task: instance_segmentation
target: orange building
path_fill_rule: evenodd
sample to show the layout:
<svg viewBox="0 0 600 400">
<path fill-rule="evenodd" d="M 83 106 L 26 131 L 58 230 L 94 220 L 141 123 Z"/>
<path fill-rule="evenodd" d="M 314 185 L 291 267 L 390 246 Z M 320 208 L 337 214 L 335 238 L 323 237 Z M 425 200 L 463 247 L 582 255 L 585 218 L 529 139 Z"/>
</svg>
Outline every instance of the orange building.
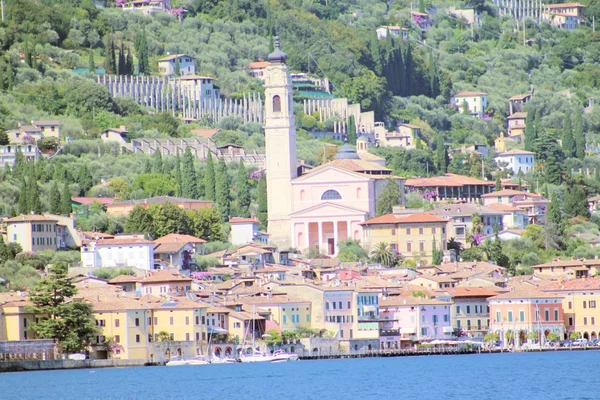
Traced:
<svg viewBox="0 0 600 400">
<path fill-rule="evenodd" d="M 152 204 L 163 204 L 167 202 L 170 202 L 185 210 L 192 210 L 207 207 L 213 207 L 213 201 L 200 200 L 165 196 L 159 196 L 146 199 L 136 200 L 130 200 L 114 203 L 107 205 L 107 214 L 120 216 L 121 215 L 127 215 L 132 211 L 135 206 L 139 205 L 145 208 Z"/>
</svg>

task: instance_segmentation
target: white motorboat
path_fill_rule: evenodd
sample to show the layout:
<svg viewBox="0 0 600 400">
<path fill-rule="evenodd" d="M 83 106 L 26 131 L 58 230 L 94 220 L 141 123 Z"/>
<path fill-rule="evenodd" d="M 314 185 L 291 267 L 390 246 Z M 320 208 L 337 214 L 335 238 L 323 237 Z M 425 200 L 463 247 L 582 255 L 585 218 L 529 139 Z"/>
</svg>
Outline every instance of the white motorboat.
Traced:
<svg viewBox="0 0 600 400">
<path fill-rule="evenodd" d="M 255 350 L 250 354 L 244 354 L 243 351 L 240 355 L 239 361 L 243 363 L 268 362 L 272 362 L 274 359 L 273 357 L 264 353 L 261 353 Z"/>
<path fill-rule="evenodd" d="M 294 353 L 288 353 L 283 350 L 277 350 L 273 353 L 272 358 L 272 363 L 282 362 L 293 361 L 297 361 L 298 359 L 298 355 Z"/>
<path fill-rule="evenodd" d="M 235 363 L 237 362 L 235 359 L 228 357 L 221 358 L 216 356 L 214 356 L 210 361 L 211 364 L 220 364 L 231 363 Z"/>
<path fill-rule="evenodd" d="M 187 360 L 187 364 L 190 365 L 207 365 L 211 363 L 203 357 L 205 356 L 200 355 L 193 359 L 189 360 Z"/>
<path fill-rule="evenodd" d="M 173 358 L 164 365 L 169 366 L 181 366 L 188 365 L 188 361 L 185 360 L 181 358 L 177 357 L 178 358 Z"/>
</svg>

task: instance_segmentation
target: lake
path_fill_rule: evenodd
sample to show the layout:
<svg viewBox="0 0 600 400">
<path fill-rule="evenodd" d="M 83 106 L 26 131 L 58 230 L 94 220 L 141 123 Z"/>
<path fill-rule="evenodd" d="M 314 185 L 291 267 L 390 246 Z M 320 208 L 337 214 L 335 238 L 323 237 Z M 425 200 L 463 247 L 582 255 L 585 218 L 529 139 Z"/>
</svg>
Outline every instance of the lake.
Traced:
<svg viewBox="0 0 600 400">
<path fill-rule="evenodd" d="M 571 399 L 600 399 L 598 371 L 600 351 L 575 351 L 569 352 L 521 353 L 404 357 L 306 361 L 275 364 L 231 364 L 175 367 L 152 367 L 43 371 L 0 374 L 0 400 L 50 399 L 132 399 L 150 400 L 155 399 L 317 399 L 339 400 L 368 399 L 500 399 L 504 400 Z"/>
</svg>

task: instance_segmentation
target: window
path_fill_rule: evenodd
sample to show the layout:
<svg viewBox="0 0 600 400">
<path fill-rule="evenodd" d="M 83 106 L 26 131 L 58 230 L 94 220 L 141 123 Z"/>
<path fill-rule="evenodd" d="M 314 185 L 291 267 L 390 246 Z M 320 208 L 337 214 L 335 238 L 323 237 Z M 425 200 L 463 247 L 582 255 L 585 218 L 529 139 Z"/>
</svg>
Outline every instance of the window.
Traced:
<svg viewBox="0 0 600 400">
<path fill-rule="evenodd" d="M 568 303 L 568 309 L 572 309 L 572 303 L 570 300 Z"/>
<path fill-rule="evenodd" d="M 591 325 L 595 325 L 595 317 L 591 317 Z"/>
<path fill-rule="evenodd" d="M 596 301 L 594 300 L 590 300 L 589 303 L 589 308 L 596 308 Z"/>
<path fill-rule="evenodd" d="M 573 318 L 571 317 L 569 317 L 568 324 L 570 326 L 574 325 L 573 324 Z"/>
<path fill-rule="evenodd" d="M 199 325 L 199 316 L 195 316 L 195 325 Z"/>
<path fill-rule="evenodd" d="M 393 250 L 395 253 L 397 250 L 397 245 L 396 243 L 392 243 L 390 244 L 391 250 Z"/>
<path fill-rule="evenodd" d="M 425 251 L 425 243 L 422 241 L 420 241 L 419 244 L 419 251 Z"/>
<path fill-rule="evenodd" d="M 554 311 L 554 320 L 557 321 L 559 320 L 559 311 L 560 310 L 556 309 Z"/>
<path fill-rule="evenodd" d="M 158 325 L 158 317 L 154 317 L 154 325 Z"/>
<path fill-rule="evenodd" d="M 342 305 L 342 301 L 339 301 L 339 309 L 341 310 L 343 308 Z"/>
<path fill-rule="evenodd" d="M 469 305 L 467 305 L 466 308 L 466 313 L 469 314 L 471 313 L 471 309 Z"/>
<path fill-rule="evenodd" d="M 411 229 L 412 228 L 408 227 L 406 229 L 406 234 L 409 235 L 411 234 Z"/>
<path fill-rule="evenodd" d="M 459 314 L 461 313 L 461 309 L 459 305 L 457 305 L 456 308 L 456 313 Z"/>
<path fill-rule="evenodd" d="M 120 335 L 115 335 L 114 338 L 115 343 L 120 343 Z"/>
<path fill-rule="evenodd" d="M 184 340 L 189 341 L 190 339 L 190 334 L 188 333 L 185 334 L 186 339 Z"/>
<path fill-rule="evenodd" d="M 461 321 L 459 320 L 455 321 L 457 322 L 457 329 L 461 329 Z"/>
<path fill-rule="evenodd" d="M 119 327 L 120 325 L 119 319 L 115 319 L 114 324 L 115 322 L 115 327 Z"/>
<path fill-rule="evenodd" d="M 423 336 L 427 336 L 427 328 L 425 327 L 423 328 L 421 328 L 421 335 Z"/>
<path fill-rule="evenodd" d="M 419 233 L 421 236 L 424 232 L 424 228 L 420 227 L 419 229 Z"/>
<path fill-rule="evenodd" d="M 329 310 L 330 306 L 329 308 L 329 302 L 326 302 L 325 305 L 326 310 Z"/>
<path fill-rule="evenodd" d="M 174 319 L 171 315 L 170 320 L 170 325 L 173 325 L 174 323 Z"/>
<path fill-rule="evenodd" d="M 480 330 L 481 330 L 481 320 L 477 320 L 477 329 Z"/>
<path fill-rule="evenodd" d="M 140 324 L 140 322 L 139 318 L 135 318 L 135 325 L 137 328 Z"/>
<path fill-rule="evenodd" d="M 283 324 L 286 324 L 287 322 L 287 317 L 285 314 L 282 316 L 283 322 Z"/>
<path fill-rule="evenodd" d="M 525 320 L 525 313 L 524 311 L 520 311 L 519 314 L 519 318 L 520 322 L 524 322 Z"/>
<path fill-rule="evenodd" d="M 583 319 L 583 324 L 586 325 L 587 325 L 588 321 L 588 319 L 589 318 L 585 317 Z"/>
<path fill-rule="evenodd" d="M 335 190 L 328 190 L 324 192 L 321 197 L 321 200 L 341 200 L 342 198 L 339 192 Z"/>
<path fill-rule="evenodd" d="M 583 308 L 586 309 L 587 307 L 587 302 L 585 301 L 583 301 Z"/>
<path fill-rule="evenodd" d="M 436 232 L 436 228 L 434 227 L 432 227 L 432 234 L 435 234 Z"/>
<path fill-rule="evenodd" d="M 195 340 L 198 341 L 200 340 L 200 333 L 198 332 L 196 332 L 195 336 Z"/>
<path fill-rule="evenodd" d="M 467 330 L 471 330 L 471 320 L 467 320 Z"/>
<path fill-rule="evenodd" d="M 203 326 L 205 323 L 205 317 L 203 316 L 201 317 L 202 323 Z"/>
<path fill-rule="evenodd" d="M 393 228 L 391 230 L 391 235 L 394 236 L 396 235 L 396 230 L 397 229 Z"/>
<path fill-rule="evenodd" d="M 347 308 L 350 309 L 351 307 L 351 303 L 349 300 L 347 303 Z"/>
<path fill-rule="evenodd" d="M 174 339 L 174 333 L 170 333 L 170 340 L 173 341 Z"/>
<path fill-rule="evenodd" d="M 136 343 L 140 343 L 141 339 L 140 340 L 140 335 L 138 334 L 136 334 L 136 339 L 135 337 Z"/>
<path fill-rule="evenodd" d="M 544 312 L 545 321 L 549 321 L 550 320 L 550 316 L 549 309 L 545 309 Z"/>
<path fill-rule="evenodd" d="M 444 314 L 443 319 L 444 322 L 448 322 L 448 315 L 446 314 Z"/>
<path fill-rule="evenodd" d="M 513 313 L 512 311 L 508 311 L 508 322 L 513 322 Z"/>
<path fill-rule="evenodd" d="M 187 315 L 185 318 L 185 325 L 189 325 L 189 318 Z"/>
<path fill-rule="evenodd" d="M 407 252 L 412 252 L 412 244 L 411 242 L 407 242 Z"/>
<path fill-rule="evenodd" d="M 272 104 L 273 106 L 273 112 L 281 112 L 281 99 L 279 95 L 274 95 L 273 98 Z"/>
<path fill-rule="evenodd" d="M 333 302 L 332 303 L 334 311 L 335 310 L 337 305 L 335 301 Z"/>
<path fill-rule="evenodd" d="M 310 322 L 310 315 L 308 314 L 306 314 L 306 322 Z"/>
</svg>

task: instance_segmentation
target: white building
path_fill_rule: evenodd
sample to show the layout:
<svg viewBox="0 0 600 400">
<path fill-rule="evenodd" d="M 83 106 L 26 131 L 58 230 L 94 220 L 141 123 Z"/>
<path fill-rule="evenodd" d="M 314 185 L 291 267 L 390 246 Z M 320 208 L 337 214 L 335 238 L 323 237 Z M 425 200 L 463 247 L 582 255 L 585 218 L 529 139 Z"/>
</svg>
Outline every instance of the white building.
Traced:
<svg viewBox="0 0 600 400">
<path fill-rule="evenodd" d="M 509 151 L 497 154 L 494 161 L 500 166 L 505 169 L 511 170 L 515 174 L 521 172 L 525 174 L 534 168 L 535 160 L 535 153 L 533 152 L 518 149 L 514 149 Z"/>
<path fill-rule="evenodd" d="M 402 28 L 399 26 L 381 26 L 376 29 L 377 38 L 382 39 L 387 37 L 388 33 L 393 37 L 398 37 L 401 35 L 404 40 L 408 37 L 408 28 Z"/>
<path fill-rule="evenodd" d="M 465 91 L 456 94 L 451 100 L 451 104 L 453 104 L 457 109 L 460 114 L 465 113 L 465 109 L 464 105 L 466 104 L 466 109 L 469 114 L 477 116 L 481 118 L 488 104 L 487 98 L 487 94 L 482 92 L 469 92 Z"/>
<path fill-rule="evenodd" d="M 13 166 L 16 160 L 17 153 L 20 151 L 24 157 L 27 162 L 31 162 L 38 161 L 40 157 L 40 152 L 38 147 L 34 144 L 30 144 L 26 145 L 12 145 L 0 146 L 0 165 L 4 166 L 6 165 Z"/>
<path fill-rule="evenodd" d="M 124 125 L 119 128 L 109 128 L 101 132 L 101 140 L 104 142 L 116 142 L 123 145 L 127 144 L 126 136 L 128 132 Z"/>
<path fill-rule="evenodd" d="M 196 69 L 194 60 L 194 57 L 184 54 L 176 54 L 165 57 L 158 60 L 159 72 L 161 76 L 165 76 L 176 75 L 176 67 L 177 61 L 179 64 L 179 76 L 192 75 L 196 75 Z"/>
<path fill-rule="evenodd" d="M 122 268 L 130 267 L 145 270 L 153 269 L 154 263 L 154 242 L 138 238 L 124 238 L 122 239 L 102 239 L 90 242 L 81 247 L 81 255 L 82 267 L 87 268 L 115 267 Z"/>
<path fill-rule="evenodd" d="M 198 102 L 202 100 L 212 99 L 214 101 L 220 98 L 220 88 L 214 84 L 214 78 L 205 76 L 190 75 L 186 75 L 177 79 L 177 82 L 182 90 L 186 90 L 192 93 L 196 93 L 196 98 L 198 98 Z"/>
<path fill-rule="evenodd" d="M 259 241 L 257 242 L 267 243 L 268 239 L 268 235 L 259 231 L 259 226 L 260 222 L 258 220 L 251 218 L 232 218 L 228 221 L 231 224 L 230 239 L 231 244 L 244 244 Z"/>
</svg>

